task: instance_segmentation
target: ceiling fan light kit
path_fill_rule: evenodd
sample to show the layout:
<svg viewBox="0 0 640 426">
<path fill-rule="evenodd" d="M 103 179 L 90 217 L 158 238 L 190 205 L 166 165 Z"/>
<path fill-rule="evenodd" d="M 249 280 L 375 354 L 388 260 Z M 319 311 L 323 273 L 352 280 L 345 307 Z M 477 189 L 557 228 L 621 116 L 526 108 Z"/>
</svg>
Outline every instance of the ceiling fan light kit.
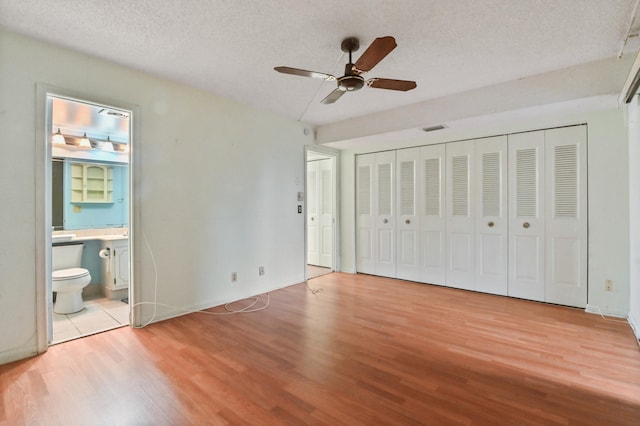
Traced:
<svg viewBox="0 0 640 426">
<path fill-rule="evenodd" d="M 341 49 L 349 55 L 349 61 L 345 66 L 344 75 L 337 78 L 332 75 L 324 73 L 283 66 L 275 67 L 276 72 L 314 78 L 337 82 L 337 88 L 324 98 L 321 102 L 325 104 L 331 104 L 337 101 L 344 93 L 357 91 L 366 86 L 374 88 L 401 91 L 413 90 L 417 85 L 415 81 L 400 80 L 383 78 L 371 78 L 367 80 L 361 75 L 369 71 L 390 53 L 397 45 L 395 39 L 390 36 L 376 38 L 355 63 L 352 62 L 352 53 L 359 49 L 359 40 L 354 37 L 345 38 L 341 44 Z"/>
</svg>

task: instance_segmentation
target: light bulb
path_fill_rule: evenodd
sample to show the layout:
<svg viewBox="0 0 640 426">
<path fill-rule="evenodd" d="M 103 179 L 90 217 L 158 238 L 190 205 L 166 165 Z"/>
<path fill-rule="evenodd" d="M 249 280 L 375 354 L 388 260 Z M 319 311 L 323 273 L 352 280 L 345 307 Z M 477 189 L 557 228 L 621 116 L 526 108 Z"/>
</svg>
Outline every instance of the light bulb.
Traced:
<svg viewBox="0 0 640 426">
<path fill-rule="evenodd" d="M 54 134 L 52 138 L 52 144 L 65 145 L 66 143 L 64 136 L 61 133 L 60 129 L 59 127 L 57 133 Z"/>
<path fill-rule="evenodd" d="M 84 134 L 81 140 L 79 145 L 80 147 L 91 148 L 91 144 L 87 136 L 85 131 Z"/>
<path fill-rule="evenodd" d="M 104 151 L 112 152 L 114 151 L 114 147 L 112 141 L 111 143 L 110 138 L 109 135 L 106 142 L 104 142 L 102 149 Z"/>
</svg>

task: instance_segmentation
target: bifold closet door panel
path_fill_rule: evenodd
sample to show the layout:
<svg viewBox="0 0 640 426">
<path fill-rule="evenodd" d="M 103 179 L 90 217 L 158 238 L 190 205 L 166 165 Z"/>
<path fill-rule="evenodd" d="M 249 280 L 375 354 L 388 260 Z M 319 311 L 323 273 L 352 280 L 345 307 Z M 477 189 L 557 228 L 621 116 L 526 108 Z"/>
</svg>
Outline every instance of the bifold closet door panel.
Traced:
<svg viewBox="0 0 640 426">
<path fill-rule="evenodd" d="M 545 199 L 544 195 L 545 181 L 544 161 L 545 131 L 536 131 L 525 133 L 510 135 L 508 139 L 509 188 L 509 265 L 508 296 L 540 301 L 545 301 Z"/>
<path fill-rule="evenodd" d="M 476 252 L 475 261 L 476 265 L 475 290 L 495 294 L 506 295 L 508 291 L 508 223 L 507 188 L 507 136 L 499 136 L 477 140 L 475 146 L 475 168 L 474 191 L 476 199 Z"/>
<path fill-rule="evenodd" d="M 586 125 L 554 129 L 545 131 L 545 145 L 547 177 L 546 188 L 546 260 L 545 301 L 548 302 L 584 308 L 587 302 L 587 171 L 587 144 Z"/>
<path fill-rule="evenodd" d="M 374 227 L 375 229 L 375 274 L 387 277 L 396 277 L 396 239 L 395 235 L 396 231 L 395 210 L 395 190 L 394 183 L 396 156 L 396 151 L 375 153 L 375 195 L 374 199 L 375 223 Z"/>
<path fill-rule="evenodd" d="M 399 149 L 396 153 L 396 168 L 397 172 L 396 187 L 397 201 L 396 205 L 397 211 L 396 215 L 397 219 L 397 249 L 396 264 L 397 278 L 414 281 L 419 281 L 419 222 L 417 212 L 417 176 L 420 148 Z"/>
<path fill-rule="evenodd" d="M 445 285 L 447 272 L 446 263 L 447 259 L 446 210 L 445 188 L 446 166 L 446 149 L 444 144 L 420 147 L 418 166 L 418 178 L 417 203 L 419 214 L 419 281 L 432 284 Z"/>
<path fill-rule="evenodd" d="M 357 226 L 357 271 L 361 272 L 389 277 L 396 277 L 395 196 L 395 151 L 361 155 L 356 157 Z"/>
<path fill-rule="evenodd" d="M 356 270 L 362 273 L 375 274 L 375 244 L 374 237 L 375 233 L 374 228 L 375 221 L 374 214 L 374 168 L 375 154 L 365 154 L 356 157 L 356 231 L 357 243 L 356 247 L 357 255 L 357 261 Z"/>
<path fill-rule="evenodd" d="M 319 265 L 319 248 L 318 207 L 318 179 L 319 161 L 307 162 L 307 241 L 308 247 L 307 264 Z"/>
<path fill-rule="evenodd" d="M 446 153 L 447 163 L 446 167 L 447 207 L 447 242 L 448 250 L 446 286 L 471 290 L 475 290 L 475 241 L 474 198 L 472 194 L 471 180 L 474 175 L 474 141 L 465 141 L 446 144 Z"/>
</svg>

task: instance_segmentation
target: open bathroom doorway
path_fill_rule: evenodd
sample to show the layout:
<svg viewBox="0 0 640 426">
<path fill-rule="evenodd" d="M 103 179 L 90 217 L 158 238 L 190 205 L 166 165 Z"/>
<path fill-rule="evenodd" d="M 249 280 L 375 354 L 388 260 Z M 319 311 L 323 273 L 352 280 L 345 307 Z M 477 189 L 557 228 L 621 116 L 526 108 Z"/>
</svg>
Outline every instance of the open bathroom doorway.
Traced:
<svg viewBox="0 0 640 426">
<path fill-rule="evenodd" d="M 46 346 L 129 325 L 132 281 L 130 229 L 132 199 L 131 170 L 133 122 L 134 114 L 133 108 L 117 106 L 109 102 L 98 102 L 59 90 L 48 90 L 38 87 L 39 98 L 44 104 L 44 127 L 39 138 L 43 146 L 44 155 L 42 167 L 44 185 L 42 189 L 43 217 L 38 219 L 44 230 L 42 255 L 43 271 L 38 277 L 39 288 L 44 288 L 44 295 L 38 297 L 39 312 L 44 314 L 46 333 L 46 343 L 41 336 L 41 324 L 39 320 L 39 347 Z"/>
<path fill-rule="evenodd" d="M 338 238 L 338 220 L 337 216 L 338 206 L 338 153 L 331 149 L 320 147 L 307 147 L 305 151 L 306 195 L 306 218 L 305 222 L 306 260 L 306 278 L 311 279 L 338 270 L 338 258 L 337 254 Z"/>
</svg>

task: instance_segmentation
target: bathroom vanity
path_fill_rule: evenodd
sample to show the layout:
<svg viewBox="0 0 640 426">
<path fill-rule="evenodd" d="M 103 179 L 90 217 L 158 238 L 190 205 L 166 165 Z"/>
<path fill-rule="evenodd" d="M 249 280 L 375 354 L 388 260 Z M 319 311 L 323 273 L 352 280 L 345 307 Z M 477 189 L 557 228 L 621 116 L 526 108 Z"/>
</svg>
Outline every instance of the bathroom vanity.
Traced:
<svg viewBox="0 0 640 426">
<path fill-rule="evenodd" d="M 85 242 L 85 254 L 82 261 L 82 267 L 87 268 L 96 279 L 96 284 L 89 294 L 87 290 L 92 286 L 87 286 L 82 294 L 89 295 L 95 295 L 99 293 L 112 300 L 121 300 L 128 297 L 128 291 L 130 280 L 128 230 L 124 228 L 106 228 L 102 229 L 76 230 L 72 232 L 54 231 L 51 238 L 53 244 L 67 244 L 75 242 Z"/>
<path fill-rule="evenodd" d="M 102 263 L 102 269 L 103 287 L 105 296 L 110 299 L 122 299 L 128 297 L 129 277 L 129 257 L 128 238 L 125 236 L 114 236 L 110 237 L 106 236 L 101 238 L 101 257 L 108 255 L 108 257 L 104 257 Z"/>
</svg>

